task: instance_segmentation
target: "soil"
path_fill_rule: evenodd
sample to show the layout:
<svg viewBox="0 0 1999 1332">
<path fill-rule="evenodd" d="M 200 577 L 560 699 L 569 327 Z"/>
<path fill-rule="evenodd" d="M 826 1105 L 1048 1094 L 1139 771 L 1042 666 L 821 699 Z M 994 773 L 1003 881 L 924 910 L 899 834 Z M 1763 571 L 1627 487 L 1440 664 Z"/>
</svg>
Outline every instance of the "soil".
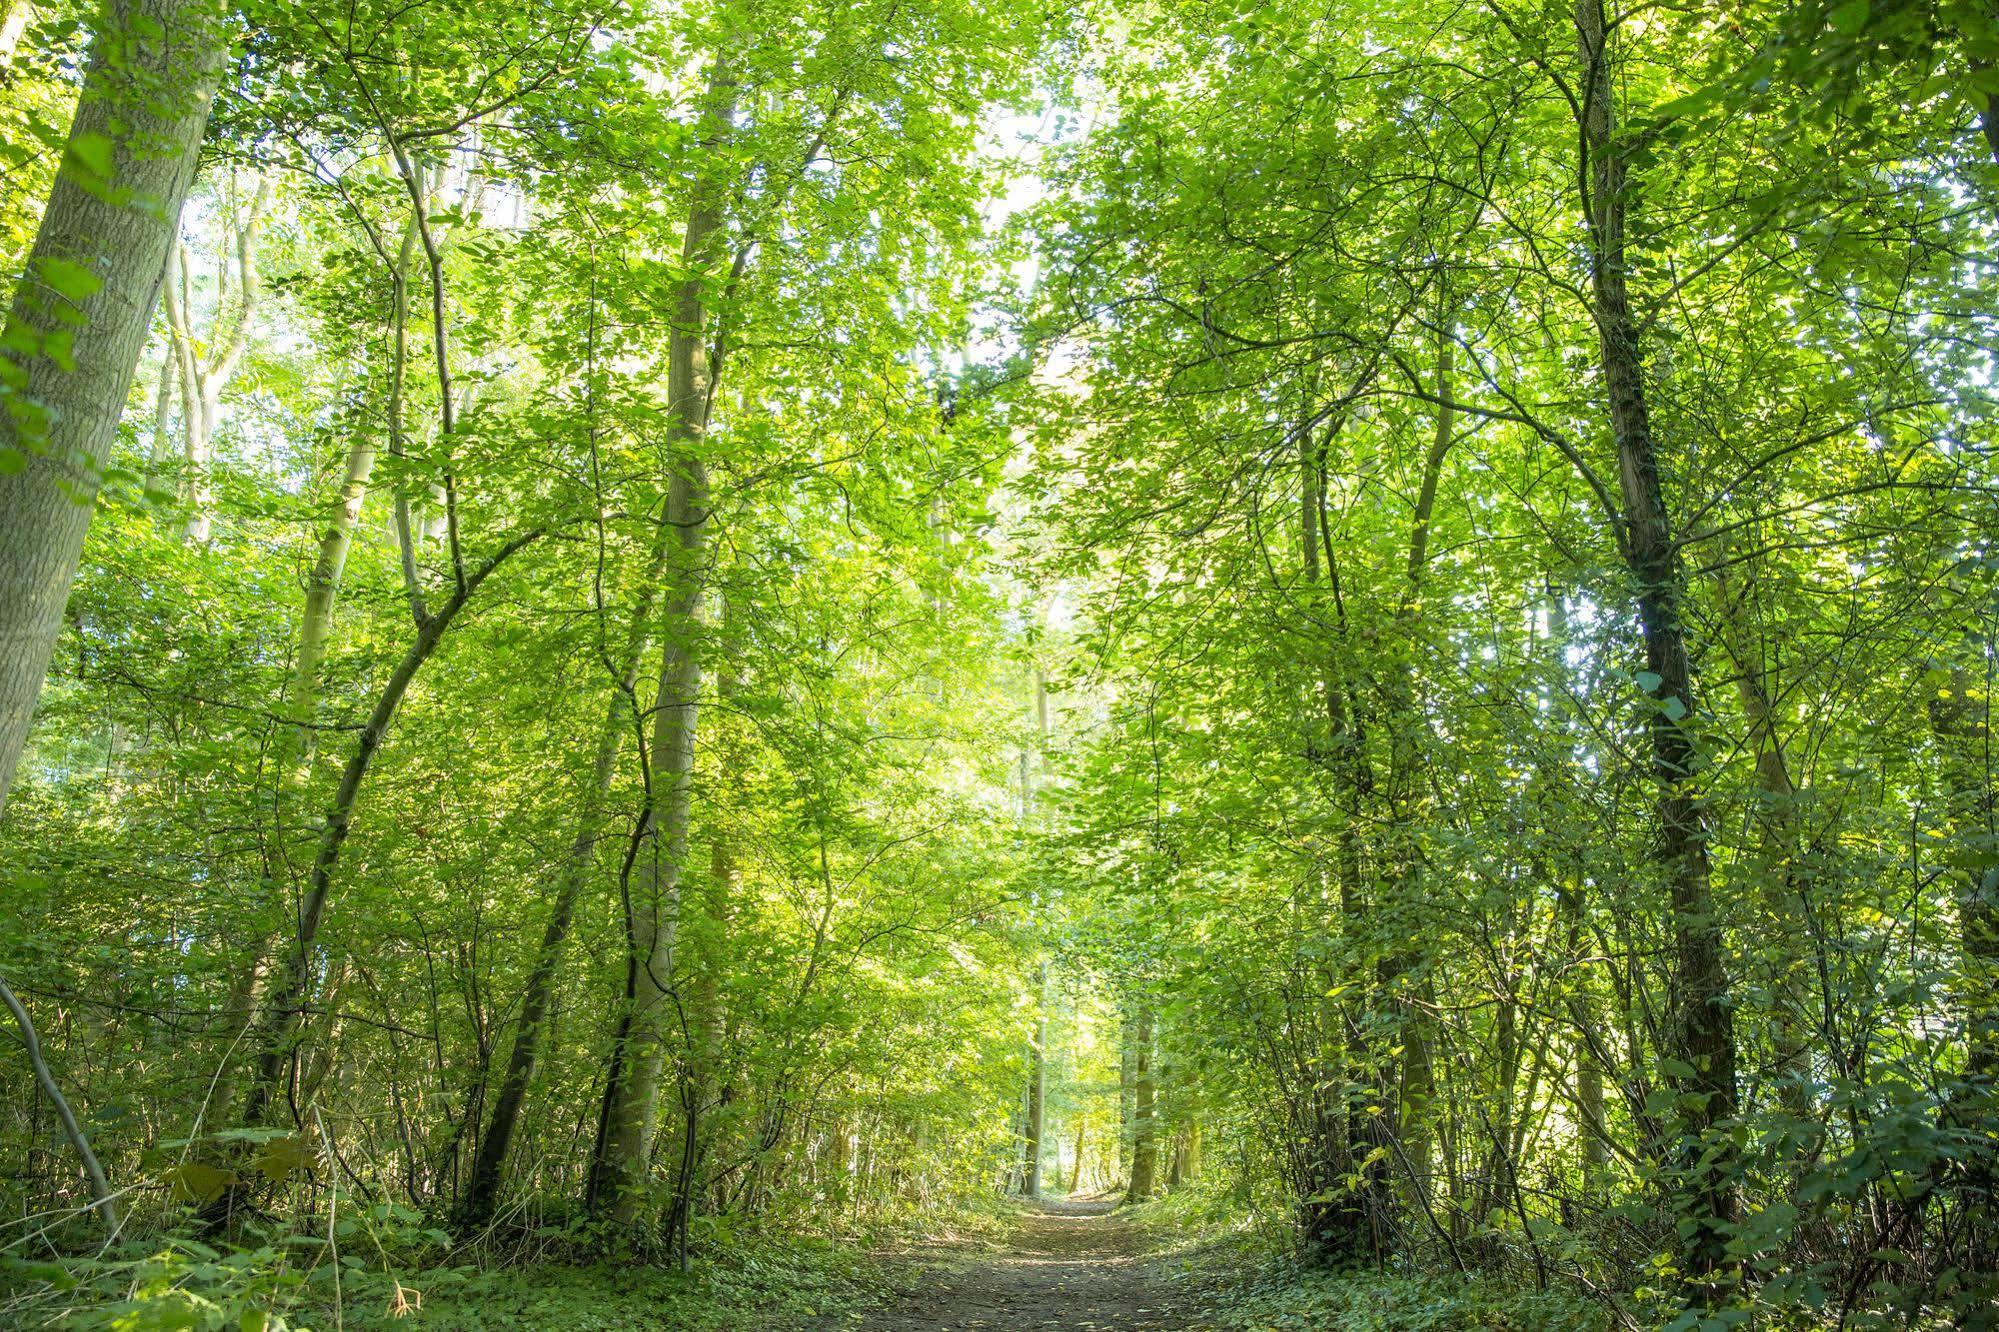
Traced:
<svg viewBox="0 0 1999 1332">
<path fill-rule="evenodd" d="M 1149 1279 L 1149 1247 L 1143 1231 L 1104 1201 L 1047 1201 L 1023 1213 L 1005 1248 L 998 1251 L 958 1255 L 924 1273 L 912 1290 L 894 1305 L 843 1323 L 844 1328 L 867 1332 L 1028 1332 L 1037 1329 L 1073 1329 L 1077 1332 L 1193 1332 L 1201 1326 L 1175 1310 L 1168 1294 Z"/>
</svg>

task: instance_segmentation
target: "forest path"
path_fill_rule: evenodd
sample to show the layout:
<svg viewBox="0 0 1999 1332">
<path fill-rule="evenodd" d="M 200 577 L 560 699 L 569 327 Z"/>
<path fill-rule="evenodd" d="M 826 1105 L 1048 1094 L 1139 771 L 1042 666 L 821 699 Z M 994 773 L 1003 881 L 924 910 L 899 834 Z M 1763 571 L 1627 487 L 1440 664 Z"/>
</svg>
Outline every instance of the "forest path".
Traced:
<svg viewBox="0 0 1999 1332">
<path fill-rule="evenodd" d="M 1115 1213 L 1110 1202 L 1046 1201 L 1023 1213 L 1006 1247 L 926 1272 L 914 1289 L 891 1306 L 845 1325 L 860 1332 L 1009 1332 L 1013 1329 L 1073 1329 L 1077 1332 L 1192 1332 L 1200 1325 L 1175 1312 L 1167 1295 L 1151 1283 L 1146 1270 L 1153 1246 L 1137 1223 Z"/>
</svg>

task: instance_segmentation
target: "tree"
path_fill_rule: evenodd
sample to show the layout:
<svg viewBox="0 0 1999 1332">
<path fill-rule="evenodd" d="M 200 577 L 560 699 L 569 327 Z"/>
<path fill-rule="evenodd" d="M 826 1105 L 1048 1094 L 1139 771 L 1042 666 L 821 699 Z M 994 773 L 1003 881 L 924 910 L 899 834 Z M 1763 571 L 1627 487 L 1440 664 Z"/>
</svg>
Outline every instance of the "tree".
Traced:
<svg viewBox="0 0 1999 1332">
<path fill-rule="evenodd" d="M 6 400 L 0 439 L 0 629 L 0 812 L 4 808 L 52 651 L 117 424 L 157 303 L 179 214 L 196 172 L 199 147 L 223 64 L 228 32 L 223 7 L 208 0 L 112 0 L 103 11 L 64 155 L 0 337 L 0 388 Z"/>
</svg>

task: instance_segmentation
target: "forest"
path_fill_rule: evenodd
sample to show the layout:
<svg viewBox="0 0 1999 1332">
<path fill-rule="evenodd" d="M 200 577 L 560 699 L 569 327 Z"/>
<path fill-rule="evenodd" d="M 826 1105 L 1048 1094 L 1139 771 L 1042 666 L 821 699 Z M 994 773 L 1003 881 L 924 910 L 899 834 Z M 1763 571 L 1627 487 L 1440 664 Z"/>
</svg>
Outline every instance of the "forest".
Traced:
<svg viewBox="0 0 1999 1332">
<path fill-rule="evenodd" d="M 0 1286 L 0 1327 L 80 1329 L 1096 1329 L 1100 1331 L 1999 1328 L 1999 11 L 1990 0 L 404 0 L 0 0 Z"/>
</svg>

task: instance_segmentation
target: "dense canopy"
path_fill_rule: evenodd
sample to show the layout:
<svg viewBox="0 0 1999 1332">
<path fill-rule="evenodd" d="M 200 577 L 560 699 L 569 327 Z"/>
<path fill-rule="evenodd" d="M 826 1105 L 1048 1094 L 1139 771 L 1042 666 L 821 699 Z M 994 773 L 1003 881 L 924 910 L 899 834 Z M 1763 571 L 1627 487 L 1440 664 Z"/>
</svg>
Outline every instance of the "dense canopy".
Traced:
<svg viewBox="0 0 1999 1332">
<path fill-rule="evenodd" d="M 790 1326 L 867 1284 L 885 1237 L 1001 1222 L 1000 1199 L 1115 1198 L 1208 1284 L 1165 1327 L 1990 1327 L 1999 1301 L 1999 545 L 1999 19 L 1987 0 L 1369 0 L 1039 5 L 1006 0 L 0 1 L 0 1000 L 0 1323 L 50 1327 Z"/>
</svg>

